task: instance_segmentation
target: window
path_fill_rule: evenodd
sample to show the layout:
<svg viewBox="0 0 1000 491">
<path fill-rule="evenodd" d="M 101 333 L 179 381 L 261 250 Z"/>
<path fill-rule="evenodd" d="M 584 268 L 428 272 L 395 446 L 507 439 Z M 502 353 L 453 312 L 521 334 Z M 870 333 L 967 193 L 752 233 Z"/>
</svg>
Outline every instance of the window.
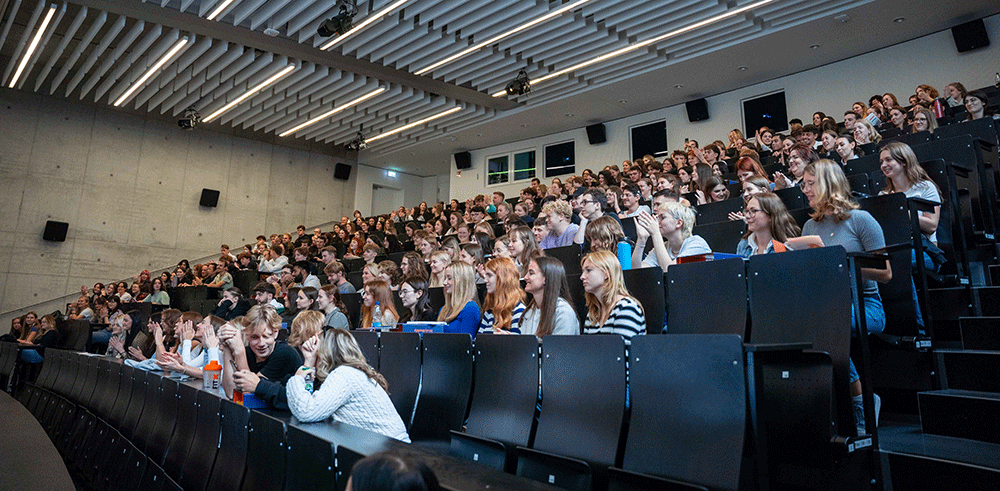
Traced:
<svg viewBox="0 0 1000 491">
<path fill-rule="evenodd" d="M 487 183 L 489 185 L 504 183 L 509 181 L 509 156 L 505 155 L 493 157 L 487 159 L 487 169 L 488 174 Z"/>
<path fill-rule="evenodd" d="M 561 175 L 572 174 L 575 172 L 575 141 L 546 146 L 544 150 L 545 152 L 545 177 L 552 177 Z"/>
<path fill-rule="evenodd" d="M 653 155 L 667 151 L 667 145 L 665 124 L 665 120 L 634 127 L 631 128 L 631 160 L 638 159 L 648 154 Z"/>
<path fill-rule="evenodd" d="M 487 158 L 487 185 L 494 185 L 512 182 L 533 179 L 536 175 L 536 153 L 533 149 L 509 154 L 499 155 Z M 513 161 L 513 167 L 509 164 Z"/>
</svg>

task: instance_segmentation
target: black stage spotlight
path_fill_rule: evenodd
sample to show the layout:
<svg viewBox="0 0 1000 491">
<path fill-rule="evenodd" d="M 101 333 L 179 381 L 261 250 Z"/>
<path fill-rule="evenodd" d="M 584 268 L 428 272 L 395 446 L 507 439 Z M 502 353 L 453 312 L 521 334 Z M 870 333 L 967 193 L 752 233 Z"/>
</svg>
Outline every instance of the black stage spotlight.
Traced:
<svg viewBox="0 0 1000 491">
<path fill-rule="evenodd" d="M 510 82 L 506 85 L 505 90 L 508 95 L 523 95 L 529 93 L 531 90 L 529 78 L 525 70 L 521 69 L 515 79 Z"/>
<path fill-rule="evenodd" d="M 367 144 L 363 135 L 363 125 L 361 125 L 356 137 L 351 141 L 345 145 L 345 150 L 352 151 L 359 151 L 367 148 Z"/>
<path fill-rule="evenodd" d="M 353 24 L 353 17 L 357 10 L 353 7 L 349 10 L 347 4 L 341 4 L 339 13 L 335 16 L 325 21 L 317 28 L 317 34 L 323 37 L 328 37 L 335 34 L 342 35 L 351 29 Z"/>
</svg>

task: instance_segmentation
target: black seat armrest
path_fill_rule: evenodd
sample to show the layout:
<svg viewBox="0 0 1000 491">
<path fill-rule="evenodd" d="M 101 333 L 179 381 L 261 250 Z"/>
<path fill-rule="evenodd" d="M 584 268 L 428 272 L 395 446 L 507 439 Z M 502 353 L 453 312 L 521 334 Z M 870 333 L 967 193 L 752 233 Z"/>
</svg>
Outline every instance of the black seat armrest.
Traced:
<svg viewBox="0 0 1000 491">
<path fill-rule="evenodd" d="M 914 197 L 908 197 L 906 201 L 910 204 L 910 208 L 920 211 L 932 212 L 934 207 L 942 205 L 941 203 L 926 199 L 922 198 Z"/>
<path fill-rule="evenodd" d="M 790 351 L 802 351 L 811 350 L 813 347 L 812 343 L 801 342 L 803 343 L 784 343 L 762 344 L 744 344 L 744 350 L 748 352 L 767 352 Z"/>
<path fill-rule="evenodd" d="M 856 252 L 848 252 L 848 257 L 853 259 L 860 267 L 875 269 L 886 269 L 886 266 L 889 260 L 889 255 L 882 253 Z"/>
<path fill-rule="evenodd" d="M 609 487 L 609 491 L 649 490 L 653 489 L 665 491 L 708 491 L 708 488 L 701 486 L 685 482 L 611 467 L 608 469 Z"/>
</svg>

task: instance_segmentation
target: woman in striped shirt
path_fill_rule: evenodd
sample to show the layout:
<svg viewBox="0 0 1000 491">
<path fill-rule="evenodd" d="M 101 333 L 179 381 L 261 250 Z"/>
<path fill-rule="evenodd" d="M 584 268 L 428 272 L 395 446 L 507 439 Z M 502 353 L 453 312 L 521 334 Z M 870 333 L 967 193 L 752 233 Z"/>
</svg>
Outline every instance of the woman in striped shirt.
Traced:
<svg viewBox="0 0 1000 491">
<path fill-rule="evenodd" d="M 518 271 L 511 259 L 502 257 L 495 257 L 481 267 L 481 274 L 485 280 L 486 288 L 486 293 L 483 305 L 483 314 L 480 324 L 480 332 L 491 332 L 501 334 L 520 333 L 519 326 L 521 317 L 525 309 L 524 298 L 524 291 L 520 288 Z"/>
<path fill-rule="evenodd" d="M 598 251 L 588 254 L 582 261 L 582 270 L 581 279 L 585 292 L 588 314 L 584 327 L 584 334 L 620 334 L 627 340 L 638 334 L 646 332 L 646 325 L 642 305 L 626 289 L 621 268 L 616 256 L 608 251 Z"/>
</svg>

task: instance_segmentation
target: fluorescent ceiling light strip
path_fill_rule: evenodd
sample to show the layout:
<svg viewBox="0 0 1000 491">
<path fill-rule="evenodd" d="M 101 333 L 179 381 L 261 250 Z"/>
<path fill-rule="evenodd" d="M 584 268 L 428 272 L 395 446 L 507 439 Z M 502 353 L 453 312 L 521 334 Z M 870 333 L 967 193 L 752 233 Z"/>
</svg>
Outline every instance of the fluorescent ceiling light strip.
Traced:
<svg viewBox="0 0 1000 491">
<path fill-rule="evenodd" d="M 222 107 L 203 119 L 204 122 L 209 122 L 262 90 L 268 86 L 276 82 L 296 69 L 296 65 L 288 65 L 279 72 L 265 80 L 242 95 Z"/>
<path fill-rule="evenodd" d="M 234 2 L 236 0 L 224 0 L 221 4 L 206 17 L 207 20 L 213 20 Z"/>
<path fill-rule="evenodd" d="M 39 43 L 51 20 L 57 9 L 57 5 L 52 5 L 44 18 L 31 42 L 26 50 L 18 67 L 9 84 L 8 88 L 14 88 L 18 80 Z"/>
<path fill-rule="evenodd" d="M 334 108 L 301 124 L 283 132 L 277 136 L 284 137 L 295 133 L 305 128 L 328 118 L 339 112 L 361 103 L 386 91 L 386 88 L 380 86 L 380 88 L 362 96 L 343 105 Z"/>
<path fill-rule="evenodd" d="M 121 106 L 133 93 L 141 87 L 171 59 L 178 54 L 183 47 L 188 43 L 189 37 L 183 37 L 165 54 L 153 65 L 135 82 L 112 104 L 116 107 Z"/>
<path fill-rule="evenodd" d="M 383 138 L 387 137 L 412 128 L 424 124 L 428 122 L 448 115 L 461 110 L 461 107 L 455 107 L 440 113 L 429 117 L 383 133 L 367 139 L 367 142 L 371 142 Z"/>
<path fill-rule="evenodd" d="M 344 34 L 336 37 L 325 44 L 319 49 L 327 50 L 332 48 L 349 37 L 355 34 L 369 25 L 379 20 L 390 13 L 392 11 L 411 0 L 399 0 L 377 13 L 369 15 L 365 20 Z"/>
<path fill-rule="evenodd" d="M 530 80 L 532 86 L 565 74 L 642 48 L 659 42 L 734 16 L 772 2 L 774 0 L 761 0 L 761 1 L 703 20 L 660 36 L 655 37 L 588 60 L 564 69 L 553 72 L 539 78 Z M 504 89 L 491 95 L 495 97 L 501 97 L 507 94 Z"/>
<path fill-rule="evenodd" d="M 521 25 L 516 28 L 474 45 L 454 55 L 448 57 L 415 72 L 416 75 L 421 75 L 439 67 L 463 57 L 482 48 L 493 44 L 505 38 L 544 22 L 576 8 L 591 0 L 580 0 Z"/>
</svg>

